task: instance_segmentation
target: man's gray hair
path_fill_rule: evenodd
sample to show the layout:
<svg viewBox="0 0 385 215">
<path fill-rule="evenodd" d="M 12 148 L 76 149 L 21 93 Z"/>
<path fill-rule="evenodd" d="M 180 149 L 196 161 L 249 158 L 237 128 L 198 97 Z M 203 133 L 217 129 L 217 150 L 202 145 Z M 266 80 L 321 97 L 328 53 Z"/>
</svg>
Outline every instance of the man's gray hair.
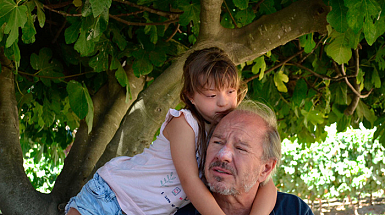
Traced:
<svg viewBox="0 0 385 215">
<path fill-rule="evenodd" d="M 262 160 L 265 161 L 272 159 L 277 161 L 276 165 L 269 176 L 265 181 L 261 183 L 262 187 L 264 185 L 271 179 L 275 172 L 277 167 L 279 165 L 281 158 L 281 141 L 279 133 L 278 133 L 276 116 L 273 110 L 268 106 L 260 102 L 244 99 L 236 109 L 238 111 L 244 112 L 247 114 L 260 116 L 265 122 L 267 127 L 267 130 L 265 135 L 265 139 L 263 143 L 263 151 Z"/>
</svg>

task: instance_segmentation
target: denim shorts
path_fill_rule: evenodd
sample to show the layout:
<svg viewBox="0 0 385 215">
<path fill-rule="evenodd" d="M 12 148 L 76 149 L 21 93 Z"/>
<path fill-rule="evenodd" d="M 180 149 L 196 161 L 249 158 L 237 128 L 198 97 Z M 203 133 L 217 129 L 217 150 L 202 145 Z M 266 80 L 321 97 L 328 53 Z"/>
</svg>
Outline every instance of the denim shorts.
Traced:
<svg viewBox="0 0 385 215">
<path fill-rule="evenodd" d="M 95 173 L 93 178 L 84 185 L 82 189 L 77 196 L 71 198 L 65 208 L 65 213 L 67 214 L 70 208 L 74 208 L 78 210 L 82 215 L 102 215 L 106 214 L 117 215 L 121 215 L 125 214 L 121 209 L 118 202 L 115 194 L 108 185 L 98 173 Z"/>
</svg>

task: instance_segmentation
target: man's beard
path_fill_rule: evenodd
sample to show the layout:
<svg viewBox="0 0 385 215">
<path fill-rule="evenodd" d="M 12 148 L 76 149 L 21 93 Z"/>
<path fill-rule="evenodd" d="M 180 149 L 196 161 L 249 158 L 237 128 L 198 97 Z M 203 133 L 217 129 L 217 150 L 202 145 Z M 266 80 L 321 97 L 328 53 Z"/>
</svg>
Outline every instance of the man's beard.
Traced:
<svg viewBox="0 0 385 215">
<path fill-rule="evenodd" d="M 215 180 L 215 182 L 211 183 L 207 182 L 207 184 L 212 192 L 217 193 L 223 195 L 233 195 L 235 196 L 240 194 L 240 191 L 236 189 L 236 187 L 230 185 L 226 186 L 225 182 L 221 183 L 223 180 L 223 178 L 219 176 L 213 176 Z M 248 173 L 242 181 L 242 185 L 244 193 L 245 192 L 249 192 L 251 188 L 257 183 L 256 174 Z M 209 165 L 209 169 L 210 169 L 217 166 L 229 171 L 234 177 L 237 175 L 235 169 L 227 164 L 228 163 L 217 161 L 214 162 Z"/>
</svg>

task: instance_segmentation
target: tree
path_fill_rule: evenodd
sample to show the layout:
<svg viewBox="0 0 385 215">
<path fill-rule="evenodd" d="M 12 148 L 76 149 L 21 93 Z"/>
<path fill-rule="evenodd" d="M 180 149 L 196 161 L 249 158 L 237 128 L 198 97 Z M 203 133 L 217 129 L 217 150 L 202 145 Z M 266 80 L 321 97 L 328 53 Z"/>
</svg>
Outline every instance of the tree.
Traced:
<svg viewBox="0 0 385 215">
<path fill-rule="evenodd" d="M 339 132 L 350 126 L 357 127 L 361 121 L 368 129 L 377 126 L 376 136 L 383 142 L 384 125 L 383 86 L 385 62 L 384 33 L 385 29 L 384 0 L 345 1 L 333 0 L 326 1 L 314 0 L 283 1 L 265 0 L 214 0 L 194 1 L 149 0 L 127 1 L 119 0 L 49 1 L 28 0 L 24 1 L 0 0 L 0 130 L 0 209 L 5 214 L 61 214 L 67 201 L 79 191 L 96 169 L 112 158 L 121 155 L 133 155 L 139 153 L 150 144 L 168 109 L 179 104 L 178 94 L 181 87 L 181 70 L 185 57 L 194 50 L 210 46 L 217 46 L 225 50 L 237 65 L 249 89 L 249 99 L 262 100 L 274 108 L 278 116 L 280 133 L 283 138 L 298 138 L 304 147 L 326 137 L 325 126 L 336 122 Z M 48 157 L 54 162 L 64 158 L 63 150 L 72 143 L 72 148 L 50 194 L 43 194 L 33 188 L 23 169 L 23 158 L 29 151 L 38 160 L 43 156 Z"/>
</svg>

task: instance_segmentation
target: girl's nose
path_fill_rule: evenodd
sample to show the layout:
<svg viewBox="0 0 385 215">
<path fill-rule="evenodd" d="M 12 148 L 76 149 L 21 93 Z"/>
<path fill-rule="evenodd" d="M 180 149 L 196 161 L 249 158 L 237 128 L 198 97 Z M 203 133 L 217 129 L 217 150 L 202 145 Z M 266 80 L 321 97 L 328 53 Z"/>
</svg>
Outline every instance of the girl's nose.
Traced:
<svg viewBox="0 0 385 215">
<path fill-rule="evenodd" d="M 219 97 L 218 95 L 217 105 L 221 107 L 223 107 L 227 105 L 228 103 L 228 98 L 226 96 L 222 95 L 220 95 Z"/>
</svg>

